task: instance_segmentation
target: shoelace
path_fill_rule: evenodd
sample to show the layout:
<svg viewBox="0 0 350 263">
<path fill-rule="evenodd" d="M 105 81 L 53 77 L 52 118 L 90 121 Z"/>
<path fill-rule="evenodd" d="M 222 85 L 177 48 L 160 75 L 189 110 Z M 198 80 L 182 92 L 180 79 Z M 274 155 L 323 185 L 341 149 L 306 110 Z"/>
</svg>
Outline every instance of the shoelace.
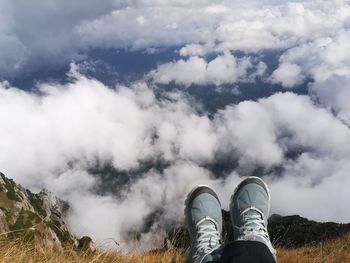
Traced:
<svg viewBox="0 0 350 263">
<path fill-rule="evenodd" d="M 216 221 L 209 217 L 205 217 L 196 224 L 196 226 L 198 230 L 197 237 L 196 252 L 194 256 L 194 260 L 195 259 L 206 254 L 210 254 L 212 252 L 220 246 L 220 235 Z M 205 222 L 209 222 L 208 221 L 212 224 L 205 224 Z"/>
<path fill-rule="evenodd" d="M 247 208 L 241 212 L 241 216 L 243 216 L 243 220 L 244 224 L 243 223 L 242 230 L 244 235 L 257 235 L 262 237 L 265 239 L 269 239 L 269 238 L 265 224 L 265 222 L 263 219 L 263 212 L 257 208 L 252 206 Z M 258 213 L 254 214 L 250 213 L 247 212 L 253 211 L 252 210 Z"/>
</svg>

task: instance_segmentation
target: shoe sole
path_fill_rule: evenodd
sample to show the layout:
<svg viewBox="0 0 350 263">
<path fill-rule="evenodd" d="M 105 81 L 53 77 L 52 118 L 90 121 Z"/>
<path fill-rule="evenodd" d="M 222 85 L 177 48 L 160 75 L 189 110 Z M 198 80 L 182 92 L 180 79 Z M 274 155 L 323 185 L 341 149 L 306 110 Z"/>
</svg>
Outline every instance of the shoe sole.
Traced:
<svg viewBox="0 0 350 263">
<path fill-rule="evenodd" d="M 261 178 L 255 176 L 252 176 L 248 177 L 241 182 L 239 184 L 235 189 L 233 194 L 231 196 L 229 210 L 230 208 L 230 214 L 232 218 L 231 208 L 233 207 L 233 201 L 235 198 L 236 193 L 244 186 L 248 184 L 253 183 L 257 184 L 264 188 L 264 189 L 267 193 L 268 197 L 268 209 L 270 212 L 270 201 L 271 197 L 270 195 L 270 191 L 267 185 Z"/>
</svg>

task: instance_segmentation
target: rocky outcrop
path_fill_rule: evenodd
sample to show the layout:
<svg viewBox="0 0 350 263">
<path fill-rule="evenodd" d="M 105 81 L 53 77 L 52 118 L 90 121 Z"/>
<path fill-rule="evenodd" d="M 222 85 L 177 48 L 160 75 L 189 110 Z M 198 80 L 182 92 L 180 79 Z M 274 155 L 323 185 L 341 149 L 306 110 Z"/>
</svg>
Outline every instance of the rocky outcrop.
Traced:
<svg viewBox="0 0 350 263">
<path fill-rule="evenodd" d="M 329 239 L 337 238 L 345 234 L 350 233 L 350 224 L 342 224 L 331 222 L 324 222 L 322 223 L 310 220 L 297 215 L 288 216 L 272 215 L 269 220 L 269 232 L 272 240 L 274 244 L 280 247 L 287 248 L 294 248 L 303 246 L 308 245 L 314 245 Z"/>
<path fill-rule="evenodd" d="M 271 240 L 276 247 L 287 248 L 295 248 L 307 245 L 315 245 L 326 240 L 339 237 L 350 232 L 350 224 L 342 224 L 330 222 L 325 222 L 323 223 L 312 221 L 297 215 L 288 216 L 272 215 L 269 219 L 268 229 Z M 165 248 L 173 247 L 178 248 L 187 248 L 189 245 L 189 236 L 185 226 L 178 226 L 180 227 L 170 229 L 164 243 Z M 227 244 L 231 242 L 233 236 L 233 232 L 229 212 L 223 210 L 223 235 L 224 243 Z"/>
<path fill-rule="evenodd" d="M 82 243 L 86 244 L 86 239 L 80 240 L 71 234 L 63 219 L 65 214 L 69 208 L 68 204 L 64 202 L 54 195 L 46 190 L 43 190 L 37 194 L 31 192 L 18 185 L 12 180 L 7 178 L 0 172 L 0 236 L 7 238 L 20 238 L 26 241 L 32 241 L 45 248 L 59 250 L 66 246 L 85 247 Z M 93 245 L 89 242 L 89 248 Z"/>
</svg>

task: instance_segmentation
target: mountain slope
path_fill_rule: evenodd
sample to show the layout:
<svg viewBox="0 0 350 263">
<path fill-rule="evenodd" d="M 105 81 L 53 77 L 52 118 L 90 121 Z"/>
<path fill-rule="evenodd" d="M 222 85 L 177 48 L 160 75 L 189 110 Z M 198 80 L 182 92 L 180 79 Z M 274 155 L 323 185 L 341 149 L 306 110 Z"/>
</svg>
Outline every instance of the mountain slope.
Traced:
<svg viewBox="0 0 350 263">
<path fill-rule="evenodd" d="M 21 238 L 25 241 L 33 241 L 37 244 L 46 249 L 52 249 L 61 250 L 66 246 L 73 246 L 80 247 L 87 246 L 81 242 L 87 242 L 87 238 L 78 239 L 71 234 L 63 218 L 69 207 L 67 204 L 48 191 L 43 189 L 38 195 L 31 192 L 18 185 L 12 180 L 7 178 L 0 172 L 0 236 L 4 238 L 13 239 Z"/>
</svg>

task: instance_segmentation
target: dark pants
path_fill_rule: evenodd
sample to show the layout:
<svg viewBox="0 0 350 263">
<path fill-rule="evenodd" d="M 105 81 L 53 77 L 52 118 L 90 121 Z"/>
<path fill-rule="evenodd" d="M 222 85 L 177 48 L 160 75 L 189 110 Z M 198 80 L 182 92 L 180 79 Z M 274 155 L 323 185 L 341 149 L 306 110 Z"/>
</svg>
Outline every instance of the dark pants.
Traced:
<svg viewBox="0 0 350 263">
<path fill-rule="evenodd" d="M 254 241 L 236 241 L 231 244 L 225 247 L 219 263 L 276 263 L 274 258 L 267 246 L 260 242 Z"/>
</svg>

